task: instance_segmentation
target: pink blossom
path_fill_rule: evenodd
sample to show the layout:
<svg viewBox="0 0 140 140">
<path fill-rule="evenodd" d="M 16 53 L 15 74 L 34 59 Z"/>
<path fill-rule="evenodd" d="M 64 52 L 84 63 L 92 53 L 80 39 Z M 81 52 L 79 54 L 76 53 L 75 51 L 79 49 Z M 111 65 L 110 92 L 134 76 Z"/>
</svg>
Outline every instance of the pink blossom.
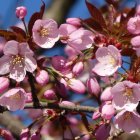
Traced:
<svg viewBox="0 0 140 140">
<path fill-rule="evenodd" d="M 77 27 L 80 27 L 81 25 L 81 20 L 78 18 L 67 18 L 66 21 L 66 23 L 73 25 Z"/>
<path fill-rule="evenodd" d="M 135 17 L 130 18 L 127 24 L 127 29 L 130 33 L 135 34 L 139 34 L 140 32 L 140 25 L 139 27 L 140 23 L 140 17 L 139 16 L 135 16 Z"/>
<path fill-rule="evenodd" d="M 59 35 L 58 27 L 57 23 L 52 19 L 48 19 L 42 20 L 39 19 L 38 21 L 37 19 L 33 26 L 32 33 L 33 31 L 33 39 L 36 44 L 43 48 L 52 48 L 54 46 L 55 42 L 57 42 L 59 38 L 59 37 L 58 33 Z"/>
<path fill-rule="evenodd" d="M 102 101 L 111 101 L 113 97 L 112 98 L 111 87 L 107 87 L 102 93 L 100 98 L 101 98 Z"/>
<path fill-rule="evenodd" d="M 81 93 L 79 94 L 85 93 L 86 89 L 84 84 L 79 80 L 75 79 L 70 79 L 68 83 L 70 84 L 68 85 L 72 91 L 76 92 L 77 93 Z"/>
<path fill-rule="evenodd" d="M 7 88 L 8 90 L 9 84 L 10 82 L 8 78 L 4 77 L 0 77 L 0 93 L 3 93 Z"/>
<path fill-rule="evenodd" d="M 16 12 L 15 12 L 17 17 L 20 19 L 22 19 L 26 16 L 27 12 L 27 11 L 26 7 L 22 6 L 16 8 Z"/>
<path fill-rule="evenodd" d="M 40 70 L 37 74 L 36 76 L 36 80 L 38 84 L 42 85 L 42 86 L 48 83 L 49 81 L 49 76 L 48 72 L 44 70 Z"/>
<path fill-rule="evenodd" d="M 25 92 L 24 89 L 20 88 L 14 88 L 10 90 L 3 94 L 0 98 L 0 105 L 2 106 L 6 106 L 9 110 L 14 111 L 21 109 L 23 109 L 25 104 L 26 98 Z"/>
<path fill-rule="evenodd" d="M 75 26 L 68 24 L 62 24 L 59 29 L 61 38 L 61 41 L 64 43 L 66 43 L 71 47 L 77 50 L 77 51 L 79 50 L 83 50 L 91 47 L 93 42 L 93 33 L 91 31 L 85 30 L 82 28 L 77 29 Z"/>
<path fill-rule="evenodd" d="M 122 129 L 127 132 L 130 133 L 136 132 L 134 131 L 138 128 L 140 128 L 140 120 L 139 122 L 140 118 L 140 115 L 134 111 L 122 110 L 122 111 L 118 113 L 115 117 L 114 123 L 116 124 L 118 128 Z"/>
<path fill-rule="evenodd" d="M 37 67 L 37 65 L 36 61 L 33 57 L 33 53 L 30 49 L 27 43 L 20 43 L 16 41 L 12 40 L 13 41 L 8 41 L 5 45 L 3 50 L 4 54 L 5 55 L 0 58 L 0 75 L 4 75 L 8 73 L 10 73 L 10 78 L 11 78 L 19 82 L 23 80 L 25 78 L 26 72 L 27 71 L 28 71 L 32 73 Z"/>
<path fill-rule="evenodd" d="M 98 48 L 98 50 L 96 52 L 96 58 L 98 62 L 97 63 L 92 70 L 92 71 L 100 76 L 109 76 L 113 74 L 117 71 L 120 66 L 121 68 L 121 55 L 119 51 L 115 46 L 111 45 L 110 45 L 107 47 Z"/>
<path fill-rule="evenodd" d="M 104 103 L 101 109 L 101 116 L 105 119 L 109 120 L 114 116 L 115 112 L 115 110 L 112 104 L 108 102 L 107 102 L 105 103 Z"/>
<path fill-rule="evenodd" d="M 125 105 L 130 103 L 137 104 L 138 102 L 139 100 L 140 102 L 140 85 L 129 81 L 125 81 L 117 83 L 113 88 L 112 86 L 111 93 L 112 93 L 114 106 L 117 108 L 121 108 L 125 106 Z"/>
<path fill-rule="evenodd" d="M 95 79 L 97 78 L 91 78 L 87 80 L 87 88 L 89 93 L 94 95 L 97 96 L 98 96 L 101 90 L 100 86 L 97 80 Z"/>
</svg>

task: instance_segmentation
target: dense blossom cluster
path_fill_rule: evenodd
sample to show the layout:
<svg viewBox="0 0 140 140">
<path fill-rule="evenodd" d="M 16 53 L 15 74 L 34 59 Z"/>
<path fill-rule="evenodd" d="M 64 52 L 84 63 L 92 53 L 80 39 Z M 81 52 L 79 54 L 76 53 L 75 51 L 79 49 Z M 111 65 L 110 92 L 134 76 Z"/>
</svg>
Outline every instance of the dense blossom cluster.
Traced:
<svg viewBox="0 0 140 140">
<path fill-rule="evenodd" d="M 40 12 L 33 14 L 27 29 L 24 19 L 27 13 L 27 9 L 24 7 L 18 7 L 16 10 L 16 15 L 24 24 L 25 30 L 15 26 L 11 26 L 11 31 L 0 30 L 1 39 L 0 40 L 0 77 L 0 94 L 1 92 L 0 101 L 1 107 L 5 107 L 11 111 L 27 108 L 33 103 L 33 108 L 42 108 L 40 102 L 47 104 L 51 103 L 54 109 L 47 109 L 37 110 L 33 113 L 30 113 L 35 110 L 30 110 L 28 113 L 38 120 L 22 131 L 21 136 L 21 140 L 30 138 L 40 140 L 42 135 L 47 135 L 47 137 L 53 137 L 56 139 L 62 139 L 63 134 L 70 138 L 78 136 L 83 140 L 88 140 L 96 138 L 98 140 L 105 140 L 110 136 L 114 135 L 116 131 L 132 133 L 136 131 L 140 126 L 139 104 L 140 98 L 140 67 L 140 7 L 138 6 L 135 11 L 131 9 L 117 13 L 114 2 L 107 6 L 113 9 L 106 14 L 111 14 L 113 16 L 103 17 L 100 11 L 86 0 L 87 6 L 92 16 L 93 17 L 85 20 L 77 18 L 68 18 L 65 23 L 58 26 L 57 22 L 52 19 L 42 19 L 45 5 L 42 5 Z M 72 108 L 77 107 L 78 102 L 74 102 L 71 98 L 73 94 L 82 94 L 85 99 L 97 103 L 95 110 L 92 115 L 92 125 L 88 124 L 87 114 L 82 112 L 79 108 L 77 112 Z M 57 46 L 57 42 L 64 47 L 65 56 L 58 55 L 50 57 L 41 55 L 39 51 L 41 49 L 53 49 L 53 47 Z M 59 107 L 66 107 L 72 111 L 67 113 L 67 110 L 59 110 Z M 87 130 L 78 128 L 83 122 Z M 79 120 L 75 115 L 81 115 L 82 120 Z M 36 131 L 30 131 L 35 126 Z M 124 56 L 127 56 L 128 60 L 124 60 Z M 124 68 L 129 64 L 129 69 Z M 12 139 L 13 139 L 11 134 L 7 132 Z"/>
</svg>

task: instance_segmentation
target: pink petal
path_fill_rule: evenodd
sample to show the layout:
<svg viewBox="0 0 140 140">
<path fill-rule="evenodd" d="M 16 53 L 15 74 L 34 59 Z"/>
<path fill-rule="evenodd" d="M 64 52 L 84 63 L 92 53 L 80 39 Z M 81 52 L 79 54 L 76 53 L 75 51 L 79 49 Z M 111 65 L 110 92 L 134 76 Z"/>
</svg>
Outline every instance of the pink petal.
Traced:
<svg viewBox="0 0 140 140">
<path fill-rule="evenodd" d="M 24 80 L 26 74 L 26 70 L 25 70 L 24 66 L 22 66 L 18 64 L 16 64 L 16 66 L 15 64 L 13 68 L 11 68 L 10 74 L 10 78 L 16 80 L 18 82 L 20 82 Z"/>
<path fill-rule="evenodd" d="M 18 42 L 13 40 L 12 41 L 8 41 L 5 45 L 3 51 L 5 55 L 17 55 L 18 53 Z"/>
<path fill-rule="evenodd" d="M 37 65 L 36 61 L 31 55 L 27 54 L 25 57 L 25 66 L 26 70 L 32 73 L 37 67 Z"/>
<path fill-rule="evenodd" d="M 30 53 L 28 54 L 33 55 L 33 52 L 29 47 L 28 43 L 20 43 L 19 46 L 19 54 L 23 56 L 27 53 Z"/>
<path fill-rule="evenodd" d="M 9 73 L 10 69 L 9 70 L 10 66 L 10 57 L 5 55 L 4 56 L 0 58 L 0 75 L 3 75 Z"/>
<path fill-rule="evenodd" d="M 78 29 L 74 26 L 69 24 L 61 24 L 61 27 L 60 25 L 59 30 L 60 36 L 68 36 L 73 32 L 77 30 Z"/>
<path fill-rule="evenodd" d="M 115 73 L 117 69 L 117 67 L 113 67 L 112 65 L 104 63 L 97 63 L 92 70 L 93 72 L 100 76 L 109 76 Z"/>
<path fill-rule="evenodd" d="M 25 96 L 25 91 L 23 89 L 19 88 L 14 88 L 16 89 L 12 89 L 8 91 L 0 97 L 0 105 L 5 106 L 10 110 L 13 111 L 15 111 L 19 109 L 23 109 L 24 108 L 25 100 L 26 99 Z"/>
</svg>

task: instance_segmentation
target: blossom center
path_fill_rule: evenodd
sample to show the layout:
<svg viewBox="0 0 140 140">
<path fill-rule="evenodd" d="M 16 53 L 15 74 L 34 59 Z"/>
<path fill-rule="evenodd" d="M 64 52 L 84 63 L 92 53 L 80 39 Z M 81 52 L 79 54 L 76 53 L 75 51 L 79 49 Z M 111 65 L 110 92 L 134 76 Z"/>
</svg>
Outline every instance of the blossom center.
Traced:
<svg viewBox="0 0 140 140">
<path fill-rule="evenodd" d="M 12 56 L 13 60 L 10 62 L 14 65 L 17 64 L 21 64 L 23 59 L 24 59 L 24 58 L 18 55 Z"/>
<path fill-rule="evenodd" d="M 116 62 L 113 56 L 110 56 L 109 61 L 109 62 L 111 65 L 115 65 L 116 63 Z"/>
<path fill-rule="evenodd" d="M 13 99 L 16 100 L 20 100 L 21 97 L 19 93 L 17 93 L 15 94 L 10 96 L 10 99 L 13 100 Z"/>
<path fill-rule="evenodd" d="M 133 92 L 131 88 L 128 88 L 126 87 L 124 95 L 130 97 L 132 96 Z"/>
<path fill-rule="evenodd" d="M 132 116 L 131 112 L 125 112 L 123 119 L 124 120 L 130 120 L 131 118 L 131 114 Z"/>
<path fill-rule="evenodd" d="M 49 30 L 46 28 L 41 27 L 39 31 L 39 33 L 41 37 L 45 37 L 49 35 Z"/>
</svg>

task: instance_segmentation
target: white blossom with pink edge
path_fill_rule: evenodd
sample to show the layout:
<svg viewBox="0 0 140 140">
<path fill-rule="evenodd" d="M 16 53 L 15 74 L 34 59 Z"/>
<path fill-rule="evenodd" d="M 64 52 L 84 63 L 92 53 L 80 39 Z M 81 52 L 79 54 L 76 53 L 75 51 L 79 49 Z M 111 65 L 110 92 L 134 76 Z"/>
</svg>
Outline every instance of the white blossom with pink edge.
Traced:
<svg viewBox="0 0 140 140">
<path fill-rule="evenodd" d="M 35 59 L 33 57 L 34 54 L 31 49 L 30 49 L 28 44 L 24 42 L 25 43 L 20 43 L 16 41 L 12 40 L 6 43 L 3 50 L 4 55 L 0 58 L 0 75 L 4 75 L 8 73 L 10 73 L 10 77 L 18 82 L 23 81 L 26 75 L 26 71 L 28 71 L 32 73 L 37 68 L 37 64 Z"/>
<path fill-rule="evenodd" d="M 96 58 L 98 62 L 97 62 L 92 70 L 95 73 L 100 76 L 108 76 L 112 75 L 117 71 L 119 67 L 121 67 L 122 60 L 121 59 L 121 55 L 119 51 L 115 46 L 111 45 L 110 45 L 107 47 L 98 48 L 98 50 L 96 52 Z"/>
<path fill-rule="evenodd" d="M 38 21 L 37 19 L 33 26 L 32 33 L 33 31 L 33 38 L 34 42 L 42 48 L 52 48 L 54 46 L 55 42 L 57 42 L 59 38 L 59 34 L 58 27 L 57 23 L 52 19 L 48 19 L 42 20 L 39 19 Z"/>
<path fill-rule="evenodd" d="M 10 90 L 9 90 L 0 97 L 0 105 L 2 106 L 6 106 L 9 110 L 14 111 L 21 109 L 24 109 L 24 106 L 26 101 L 26 97 L 24 89 L 20 88 L 14 88 Z"/>
</svg>

